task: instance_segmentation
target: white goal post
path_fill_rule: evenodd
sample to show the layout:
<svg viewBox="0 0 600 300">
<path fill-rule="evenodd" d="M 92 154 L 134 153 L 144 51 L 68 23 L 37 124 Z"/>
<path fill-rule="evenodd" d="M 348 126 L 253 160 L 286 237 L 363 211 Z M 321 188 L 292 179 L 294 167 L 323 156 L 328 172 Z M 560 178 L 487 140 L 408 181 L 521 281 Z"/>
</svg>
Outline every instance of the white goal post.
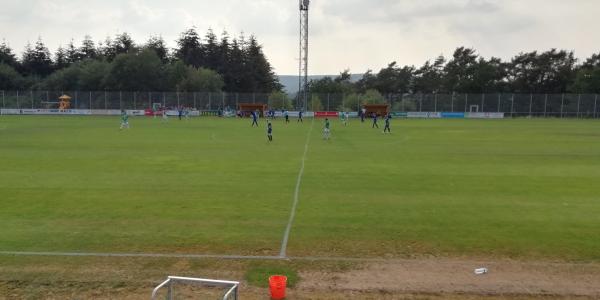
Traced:
<svg viewBox="0 0 600 300">
<path fill-rule="evenodd" d="M 239 282 L 235 281 L 215 280 L 211 279 L 197 278 L 174 276 L 169 276 L 166 280 L 160 284 L 153 290 L 151 299 L 153 300 L 157 299 L 158 292 L 163 288 L 167 289 L 166 299 L 170 300 L 174 299 L 174 286 L 176 283 L 191 284 L 195 284 L 205 286 L 214 287 L 218 287 L 226 289 L 226 291 L 221 299 L 226 300 L 230 299 L 237 300 L 238 298 Z"/>
</svg>

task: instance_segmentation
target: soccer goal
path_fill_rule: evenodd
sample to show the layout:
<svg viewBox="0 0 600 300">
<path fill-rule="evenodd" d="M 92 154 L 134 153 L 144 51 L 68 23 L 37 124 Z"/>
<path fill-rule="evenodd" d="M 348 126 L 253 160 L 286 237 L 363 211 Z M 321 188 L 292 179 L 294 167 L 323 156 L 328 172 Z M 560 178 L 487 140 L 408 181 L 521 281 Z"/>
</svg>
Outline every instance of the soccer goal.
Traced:
<svg viewBox="0 0 600 300">
<path fill-rule="evenodd" d="M 151 300 L 162 299 L 170 300 L 177 299 L 189 299 L 193 298 L 197 299 L 218 298 L 225 300 L 231 299 L 236 300 L 238 299 L 238 292 L 239 282 L 235 281 L 214 280 L 212 279 L 196 278 L 173 276 L 169 276 L 166 280 L 160 284 L 153 290 Z"/>
<path fill-rule="evenodd" d="M 479 105 L 470 105 L 470 110 L 468 110 L 472 113 L 479 112 Z"/>
</svg>

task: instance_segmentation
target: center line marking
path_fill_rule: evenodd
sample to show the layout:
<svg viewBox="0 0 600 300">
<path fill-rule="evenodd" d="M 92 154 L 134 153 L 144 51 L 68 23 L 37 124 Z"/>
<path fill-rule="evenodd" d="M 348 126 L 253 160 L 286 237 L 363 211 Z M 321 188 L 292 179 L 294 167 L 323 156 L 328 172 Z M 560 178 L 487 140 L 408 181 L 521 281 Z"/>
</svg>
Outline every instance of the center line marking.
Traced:
<svg viewBox="0 0 600 300">
<path fill-rule="evenodd" d="M 310 139 L 311 133 L 314 126 L 315 118 L 314 116 L 309 131 L 307 137 L 301 162 L 301 167 L 297 178 L 295 190 L 293 203 L 289 219 L 283 238 L 279 255 L 282 258 L 286 257 L 286 251 L 290 232 L 292 224 L 294 220 L 296 209 L 298 202 L 300 185 L 304 169 L 306 156 Z"/>
</svg>

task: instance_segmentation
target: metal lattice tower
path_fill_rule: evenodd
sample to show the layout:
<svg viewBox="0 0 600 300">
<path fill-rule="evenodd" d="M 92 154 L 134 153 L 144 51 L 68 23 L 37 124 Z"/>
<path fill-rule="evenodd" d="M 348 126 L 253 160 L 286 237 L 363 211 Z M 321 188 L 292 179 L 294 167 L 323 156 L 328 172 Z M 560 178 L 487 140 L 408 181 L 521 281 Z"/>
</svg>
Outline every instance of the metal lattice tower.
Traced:
<svg viewBox="0 0 600 300">
<path fill-rule="evenodd" d="M 298 104 L 298 108 L 305 111 L 307 110 L 308 96 L 308 16 L 309 4 L 310 0 L 299 0 L 300 18 L 300 28 L 299 51 L 299 75 Z"/>
</svg>

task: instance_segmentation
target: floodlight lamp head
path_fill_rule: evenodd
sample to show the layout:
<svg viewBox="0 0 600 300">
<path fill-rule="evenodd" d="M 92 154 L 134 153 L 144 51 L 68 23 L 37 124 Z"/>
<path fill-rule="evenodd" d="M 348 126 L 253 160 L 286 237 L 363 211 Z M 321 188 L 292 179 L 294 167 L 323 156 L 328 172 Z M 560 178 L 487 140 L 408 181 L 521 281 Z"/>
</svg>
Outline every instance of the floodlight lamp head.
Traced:
<svg viewBox="0 0 600 300">
<path fill-rule="evenodd" d="M 309 8 L 309 6 L 310 0 L 299 0 L 300 2 L 300 10 L 308 10 Z"/>
</svg>

